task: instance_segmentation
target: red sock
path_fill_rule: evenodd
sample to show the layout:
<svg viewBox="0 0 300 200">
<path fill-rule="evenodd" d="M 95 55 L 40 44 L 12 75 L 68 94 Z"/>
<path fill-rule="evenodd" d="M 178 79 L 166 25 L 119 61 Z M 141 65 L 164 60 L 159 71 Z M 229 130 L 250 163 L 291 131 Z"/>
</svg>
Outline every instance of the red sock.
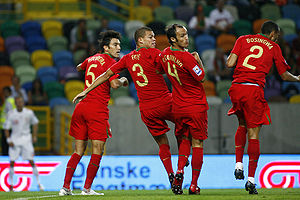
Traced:
<svg viewBox="0 0 300 200">
<path fill-rule="evenodd" d="M 180 145 L 182 141 L 182 136 L 176 136 L 177 146 L 179 151 L 179 149 Z"/>
<path fill-rule="evenodd" d="M 236 162 L 242 162 L 243 160 L 244 149 L 246 142 L 246 137 L 247 131 L 246 127 L 240 126 L 239 126 L 236 132 L 235 137 L 235 148 Z"/>
<path fill-rule="evenodd" d="M 192 179 L 191 184 L 197 185 L 197 183 L 201 170 L 203 162 L 203 148 L 199 147 L 194 147 L 193 150 L 191 165 L 192 167 Z"/>
<path fill-rule="evenodd" d="M 178 166 L 178 171 L 184 170 L 183 169 L 187 161 L 190 154 L 191 144 L 189 140 L 183 139 L 182 140 L 182 141 L 180 145 L 179 151 Z"/>
<path fill-rule="evenodd" d="M 170 149 L 169 145 L 165 144 L 161 144 L 163 145 L 160 145 L 159 151 L 159 155 L 162 162 L 168 174 L 173 173 L 173 170 L 171 160 L 171 156 Z"/>
<path fill-rule="evenodd" d="M 97 154 L 92 154 L 91 157 L 87 170 L 87 174 L 84 187 L 85 189 L 89 189 L 90 188 L 95 177 L 99 167 L 100 161 L 102 156 Z"/>
<path fill-rule="evenodd" d="M 67 166 L 65 176 L 64 183 L 63 187 L 69 189 L 70 189 L 70 186 L 71 180 L 78 164 L 81 158 L 81 156 L 76 153 L 73 153 L 67 164 Z"/>
<path fill-rule="evenodd" d="M 249 160 L 248 173 L 248 177 L 254 177 L 257 166 L 258 161 L 260 153 L 259 139 L 250 139 L 248 142 L 248 150 Z"/>
</svg>

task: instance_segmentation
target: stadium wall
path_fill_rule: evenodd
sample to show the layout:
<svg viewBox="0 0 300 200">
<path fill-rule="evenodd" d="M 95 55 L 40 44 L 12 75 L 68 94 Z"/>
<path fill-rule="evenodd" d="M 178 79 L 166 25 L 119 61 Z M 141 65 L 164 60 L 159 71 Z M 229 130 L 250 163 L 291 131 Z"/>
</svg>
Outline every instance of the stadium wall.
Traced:
<svg viewBox="0 0 300 200">
<path fill-rule="evenodd" d="M 161 189 L 170 189 L 170 184 L 166 173 L 161 163 L 159 156 L 103 156 L 100 167 L 93 182 L 92 189 L 97 190 L 127 190 L 144 189 L 148 190 Z M 255 181 L 259 188 L 299 188 L 300 180 L 300 155 L 284 155 L 261 155 L 256 174 Z M 202 169 L 198 183 L 201 189 L 214 189 L 243 188 L 246 180 L 235 180 L 233 173 L 235 163 L 235 159 L 234 155 L 205 155 Z M 44 186 L 46 191 L 58 191 L 62 188 L 65 171 L 69 156 L 36 156 L 35 160 L 40 176 L 40 181 Z M 34 191 L 38 190 L 37 184 L 32 172 L 32 168 L 28 162 L 17 160 L 15 164 L 14 191 Z M 71 189 L 82 189 L 86 176 L 86 172 L 90 157 L 85 155 L 78 165 L 74 174 L 71 185 Z M 0 191 L 9 191 L 9 164 L 7 156 L 0 156 Z M 191 181 L 191 166 L 185 168 L 185 176 L 183 184 L 183 188 L 188 188 Z M 178 156 L 172 156 L 172 165 L 176 166 Z M 246 155 L 243 162 L 248 163 L 248 158 Z M 247 174 L 247 168 L 245 165 L 245 174 Z"/>
<path fill-rule="evenodd" d="M 106 152 L 107 155 L 157 155 L 158 151 L 158 147 L 149 133 L 146 127 L 141 120 L 138 106 L 110 106 L 110 121 L 113 137 L 107 141 Z M 300 141 L 299 132 L 299 128 L 300 104 L 270 103 L 272 125 L 268 126 L 263 126 L 260 136 L 261 140 L 261 153 L 272 154 L 277 154 L 286 153 L 295 154 L 300 153 L 299 145 Z M 211 105 L 208 114 L 208 131 L 209 137 L 204 144 L 204 150 L 205 154 L 234 154 L 234 136 L 238 123 L 235 116 L 228 117 L 226 113 L 230 107 L 230 104 L 224 104 L 222 105 Z M 57 106 L 55 109 L 55 134 L 54 149 L 58 152 L 59 147 L 60 129 L 60 113 L 63 111 L 72 114 L 75 106 Z M 168 134 L 170 140 L 171 154 L 177 154 L 177 147 L 175 138 L 173 134 L 174 128 L 173 124 L 169 123 L 171 130 Z"/>
</svg>

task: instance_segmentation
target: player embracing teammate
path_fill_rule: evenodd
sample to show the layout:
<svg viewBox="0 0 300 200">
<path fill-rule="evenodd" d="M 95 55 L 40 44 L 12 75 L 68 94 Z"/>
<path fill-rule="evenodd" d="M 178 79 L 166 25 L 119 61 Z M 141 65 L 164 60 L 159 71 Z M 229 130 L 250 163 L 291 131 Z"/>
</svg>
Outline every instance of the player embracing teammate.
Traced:
<svg viewBox="0 0 300 200">
<path fill-rule="evenodd" d="M 175 133 L 177 137 L 183 137 L 179 149 L 178 166 L 174 181 L 172 185 L 172 191 L 176 194 L 182 194 L 182 184 L 184 176 L 184 167 L 191 151 L 191 146 L 193 151 L 191 164 L 192 168 L 192 179 L 188 194 L 200 194 L 200 189 L 197 185 L 203 162 L 203 142 L 207 137 L 207 114 L 208 106 L 204 89 L 202 85 L 205 75 L 202 62 L 197 52 L 190 53 L 186 50 L 189 44 L 189 39 L 187 30 L 184 26 L 177 24 L 173 24 L 166 29 L 168 39 L 171 46 L 164 50 L 161 55 L 162 68 L 157 70 L 161 72 L 163 71 L 166 73 L 172 84 L 173 88 L 172 97 L 173 95 L 173 110 L 175 122 Z"/>
</svg>

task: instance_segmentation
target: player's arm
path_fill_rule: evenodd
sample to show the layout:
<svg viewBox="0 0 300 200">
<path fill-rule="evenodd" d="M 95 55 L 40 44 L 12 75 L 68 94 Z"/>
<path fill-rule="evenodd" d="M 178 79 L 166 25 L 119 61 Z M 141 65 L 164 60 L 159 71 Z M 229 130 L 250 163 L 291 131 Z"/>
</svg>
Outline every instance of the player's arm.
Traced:
<svg viewBox="0 0 300 200">
<path fill-rule="evenodd" d="M 284 72 L 284 73 L 280 75 L 281 77 L 284 81 L 289 81 L 296 82 L 298 81 L 299 83 L 300 79 L 300 75 L 296 76 L 287 71 Z"/>
<path fill-rule="evenodd" d="M 32 126 L 33 130 L 32 128 L 33 132 L 32 135 L 32 139 L 33 143 L 36 143 L 37 141 L 38 125 L 39 124 L 35 124 Z"/>
<path fill-rule="evenodd" d="M 78 100 L 82 100 L 87 94 L 98 86 L 107 81 L 110 77 L 114 75 L 114 72 L 112 70 L 108 69 L 107 71 L 95 79 L 91 85 L 82 92 L 77 95 L 73 100 L 73 104 L 74 103 Z"/>
<path fill-rule="evenodd" d="M 129 84 L 127 78 L 125 77 L 120 77 L 122 78 L 117 78 L 113 80 L 110 82 L 110 86 L 114 89 L 116 89 L 122 86 L 126 87 Z"/>
<path fill-rule="evenodd" d="M 4 131 L 7 143 L 10 145 L 8 146 L 13 146 L 13 143 L 10 137 L 10 133 L 9 130 L 11 127 L 10 118 L 9 115 L 3 126 Z"/>
<path fill-rule="evenodd" d="M 226 65 L 228 68 L 231 68 L 235 66 L 237 61 L 238 57 L 235 53 L 230 53 L 229 57 L 227 58 Z"/>
<path fill-rule="evenodd" d="M 193 52 L 190 54 L 192 54 L 202 69 L 204 69 L 204 66 L 202 60 L 201 61 L 199 54 L 197 52 Z"/>
</svg>

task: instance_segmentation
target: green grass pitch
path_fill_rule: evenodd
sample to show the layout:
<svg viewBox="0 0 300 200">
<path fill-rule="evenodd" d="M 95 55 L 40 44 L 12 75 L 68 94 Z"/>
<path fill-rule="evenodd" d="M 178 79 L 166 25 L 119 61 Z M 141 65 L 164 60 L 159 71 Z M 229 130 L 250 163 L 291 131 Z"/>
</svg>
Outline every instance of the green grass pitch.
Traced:
<svg viewBox="0 0 300 200">
<path fill-rule="evenodd" d="M 103 196 L 84 196 L 84 199 L 93 200 L 91 199 L 122 200 L 174 200 L 181 199 L 179 200 L 192 199 L 215 200 L 240 200 L 244 199 L 257 200 L 281 200 L 300 199 L 300 189 L 258 189 L 259 195 L 249 195 L 245 190 L 241 189 L 203 189 L 200 196 L 198 195 L 188 195 L 188 191 L 184 190 L 184 195 L 175 195 L 169 190 L 125 190 L 121 191 L 117 190 L 113 191 L 112 190 L 106 191 L 101 191 L 106 194 Z M 49 191 L 39 192 L 0 192 L 0 200 L 12 199 L 19 200 L 42 199 L 57 200 L 74 199 L 83 199 L 83 196 L 79 195 L 81 191 L 77 190 L 72 192 L 76 195 L 70 196 L 64 196 L 62 197 L 58 196 L 58 192 Z"/>
</svg>

